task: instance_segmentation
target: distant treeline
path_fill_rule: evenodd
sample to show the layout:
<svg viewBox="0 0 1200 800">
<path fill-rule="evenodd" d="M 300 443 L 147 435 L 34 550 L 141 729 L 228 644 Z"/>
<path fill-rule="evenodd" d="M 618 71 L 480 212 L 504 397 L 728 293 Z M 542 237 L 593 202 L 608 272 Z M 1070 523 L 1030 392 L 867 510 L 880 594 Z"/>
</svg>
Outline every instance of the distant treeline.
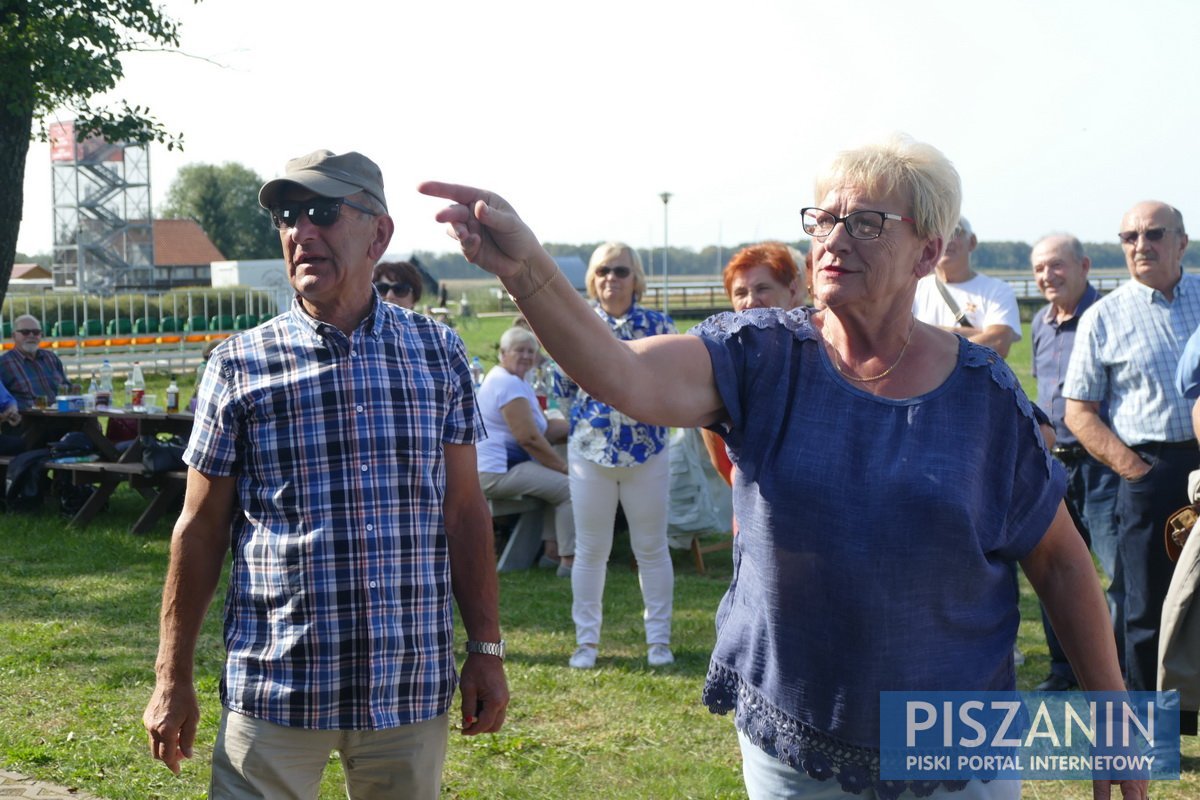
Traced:
<svg viewBox="0 0 1200 800">
<path fill-rule="evenodd" d="M 711 245 L 699 251 L 688 248 L 669 248 L 667 265 L 671 275 L 717 275 L 731 256 L 745 245 L 720 248 Z M 1031 245 L 1023 241 L 979 242 L 972 258 L 972 265 L 985 271 L 1026 270 L 1030 268 Z M 450 279 L 467 279 L 481 277 L 481 273 L 458 254 L 438 254 L 419 252 L 417 256 L 434 277 Z M 1085 251 L 1096 269 L 1123 268 L 1125 263 L 1121 246 L 1117 244 L 1084 243 Z M 578 256 L 585 264 L 599 243 L 577 245 L 548 243 L 544 246 L 554 257 Z M 651 275 L 658 276 L 662 270 L 662 249 L 656 247 L 652 253 L 646 249 L 638 250 L 644 266 Z M 1185 256 L 1185 265 L 1190 269 L 1200 269 L 1200 256 L 1190 249 Z M 787 243 L 804 253 L 808 250 L 809 241 Z"/>
</svg>

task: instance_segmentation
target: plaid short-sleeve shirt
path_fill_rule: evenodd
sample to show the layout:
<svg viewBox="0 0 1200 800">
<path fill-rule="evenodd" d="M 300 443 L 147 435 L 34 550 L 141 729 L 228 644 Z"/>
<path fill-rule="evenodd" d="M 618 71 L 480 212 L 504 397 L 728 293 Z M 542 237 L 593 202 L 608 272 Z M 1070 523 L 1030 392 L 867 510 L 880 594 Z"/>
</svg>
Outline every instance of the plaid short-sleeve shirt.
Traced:
<svg viewBox="0 0 1200 800">
<path fill-rule="evenodd" d="M 1184 273 L 1174 289 L 1172 301 L 1168 302 L 1162 293 L 1131 279 L 1096 302 L 1080 320 L 1062 392 L 1069 399 L 1109 403 L 1112 430 L 1126 445 L 1133 446 L 1151 442 L 1182 442 L 1192 440 L 1191 403 L 1177 389 L 1174 377 L 1185 343 L 1200 324 L 1200 276 Z"/>
<path fill-rule="evenodd" d="M 287 726 L 320 729 L 378 729 L 428 720 L 447 711 L 456 685 L 449 564 L 442 509 L 445 487 L 444 444 L 472 444 L 484 434 L 476 410 L 465 348 L 453 331 L 422 316 L 377 301 L 372 312 L 349 338 L 333 326 L 313 320 L 296 302 L 288 313 L 229 340 L 214 351 L 201 385 L 194 429 L 184 461 L 204 474 L 236 477 L 239 506 L 231 532 L 232 570 L 225 606 L 226 664 L 221 688 L 222 702 L 234 711 Z"/>
</svg>

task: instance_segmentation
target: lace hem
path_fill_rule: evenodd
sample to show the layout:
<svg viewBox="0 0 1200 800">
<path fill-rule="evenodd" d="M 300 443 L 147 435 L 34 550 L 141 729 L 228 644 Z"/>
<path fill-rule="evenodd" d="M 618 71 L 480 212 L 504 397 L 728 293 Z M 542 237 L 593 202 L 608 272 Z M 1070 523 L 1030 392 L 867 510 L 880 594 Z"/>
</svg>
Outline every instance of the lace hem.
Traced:
<svg viewBox="0 0 1200 800">
<path fill-rule="evenodd" d="M 965 787 L 967 781 L 921 781 L 881 780 L 880 775 L 880 754 L 878 750 L 850 744 L 799 721 L 777 708 L 753 688 L 743 683 L 737 673 L 713 662 L 710 666 L 702 698 L 711 712 L 724 715 L 733 709 L 735 726 L 753 743 L 788 766 L 804 772 L 813 779 L 824 781 L 835 777 L 843 791 L 857 795 L 870 788 L 883 800 L 893 800 L 907 790 L 919 797 L 927 797 L 940 786 L 955 792 Z"/>
</svg>

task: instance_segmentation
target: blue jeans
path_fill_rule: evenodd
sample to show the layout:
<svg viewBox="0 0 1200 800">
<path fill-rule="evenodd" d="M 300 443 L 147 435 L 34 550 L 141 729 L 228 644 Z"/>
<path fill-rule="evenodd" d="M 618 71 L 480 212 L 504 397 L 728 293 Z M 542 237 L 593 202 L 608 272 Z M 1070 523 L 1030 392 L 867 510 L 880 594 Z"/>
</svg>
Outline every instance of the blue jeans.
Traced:
<svg viewBox="0 0 1200 800">
<path fill-rule="evenodd" d="M 1120 478 L 1109 468 L 1089 455 L 1083 454 L 1077 457 L 1063 460 L 1067 473 L 1067 500 L 1077 512 L 1075 517 L 1084 524 L 1082 533 L 1110 580 L 1107 596 L 1113 623 L 1118 657 L 1124 670 L 1124 586 L 1124 578 L 1118 555 L 1118 537 L 1116 517 L 1116 504 Z M 1051 662 L 1050 671 L 1072 683 L 1077 683 L 1072 669 L 1043 609 L 1043 624 Z"/>
<path fill-rule="evenodd" d="M 820 781 L 812 778 L 802 771 L 784 764 L 752 743 L 742 732 L 737 731 L 743 759 L 743 774 L 749 800 L 878 800 L 874 789 L 867 788 L 860 794 L 852 794 L 844 791 L 836 779 Z M 963 790 L 952 792 L 940 787 L 927 797 L 949 800 L 1016 800 L 1020 799 L 1022 782 L 1016 779 L 986 783 L 971 780 Z M 906 791 L 898 797 L 907 800 L 915 798 L 911 791 Z"/>
<path fill-rule="evenodd" d="M 1117 499 L 1117 513 L 1120 536 L 1119 557 L 1124 579 L 1125 601 L 1124 605 L 1125 663 L 1128 689 L 1135 691 L 1152 691 L 1156 689 L 1159 635 L 1162 607 L 1175 566 L 1167 557 L 1164 544 L 1164 524 L 1169 515 L 1187 503 L 1187 475 L 1200 464 L 1200 455 L 1194 442 L 1184 446 L 1152 444 L 1133 448 L 1152 468 L 1147 475 L 1136 481 L 1121 480 Z"/>
</svg>

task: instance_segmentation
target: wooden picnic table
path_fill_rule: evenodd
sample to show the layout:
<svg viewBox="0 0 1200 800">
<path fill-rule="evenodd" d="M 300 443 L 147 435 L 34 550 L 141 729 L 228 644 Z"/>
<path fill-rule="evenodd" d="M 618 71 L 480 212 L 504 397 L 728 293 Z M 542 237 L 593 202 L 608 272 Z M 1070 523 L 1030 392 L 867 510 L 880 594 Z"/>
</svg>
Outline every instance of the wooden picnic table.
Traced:
<svg viewBox="0 0 1200 800">
<path fill-rule="evenodd" d="M 27 421 L 35 433 L 38 427 L 45 426 L 59 432 L 67 428 L 84 432 L 95 449 L 98 461 L 57 461 L 52 459 L 44 465 L 47 469 L 70 473 L 75 484 L 92 484 L 96 489 L 71 519 L 72 526 L 86 527 L 104 507 L 111 496 L 124 480 L 147 501 L 146 507 L 130 530 L 135 534 L 145 534 L 164 514 L 172 510 L 186 487 L 186 469 L 154 473 L 145 468 L 142 461 L 142 437 L 164 433 L 178 436 L 186 440 L 192 431 L 193 417 L 192 413 L 136 412 L 117 410 L 60 412 L 52 409 L 29 409 L 22 412 L 22 419 Z M 99 419 L 119 417 L 135 420 L 137 424 L 137 437 L 123 450 L 103 435 Z"/>
</svg>

